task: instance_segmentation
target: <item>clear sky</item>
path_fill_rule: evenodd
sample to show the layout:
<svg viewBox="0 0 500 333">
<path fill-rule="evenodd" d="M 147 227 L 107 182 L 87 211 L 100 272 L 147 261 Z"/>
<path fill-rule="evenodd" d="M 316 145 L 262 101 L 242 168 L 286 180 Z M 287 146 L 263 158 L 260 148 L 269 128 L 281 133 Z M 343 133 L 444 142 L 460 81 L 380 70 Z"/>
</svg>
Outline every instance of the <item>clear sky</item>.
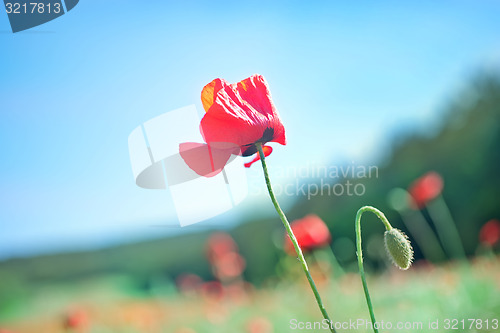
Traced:
<svg viewBox="0 0 500 333">
<path fill-rule="evenodd" d="M 413 2 L 383 1 L 355 5 L 330 2 L 286 1 L 211 2 L 171 1 L 114 1 L 82 0 L 72 11 L 53 21 L 25 32 L 11 34 L 6 12 L 0 13 L 0 142 L 2 155 L 0 166 L 0 258 L 40 252 L 101 246 L 120 241 L 177 233 L 174 208 L 168 191 L 143 190 L 135 186 L 129 162 L 127 139 L 130 132 L 143 122 L 167 111 L 195 103 L 201 112 L 200 92 L 203 86 L 218 76 L 234 83 L 256 73 L 264 75 L 269 83 L 275 102 L 285 124 L 289 143 L 286 147 L 276 145 L 268 163 L 276 167 L 299 166 L 308 163 L 375 162 L 393 132 L 428 127 L 437 119 L 440 106 L 477 70 L 500 64 L 500 3 L 496 1 Z M 233 211 L 205 225 L 223 226 L 239 221 L 244 212 L 260 204 L 264 213 L 272 211 L 271 203 L 253 197 Z M 256 165 L 248 171 L 249 181 L 262 182 L 260 168 Z"/>
</svg>

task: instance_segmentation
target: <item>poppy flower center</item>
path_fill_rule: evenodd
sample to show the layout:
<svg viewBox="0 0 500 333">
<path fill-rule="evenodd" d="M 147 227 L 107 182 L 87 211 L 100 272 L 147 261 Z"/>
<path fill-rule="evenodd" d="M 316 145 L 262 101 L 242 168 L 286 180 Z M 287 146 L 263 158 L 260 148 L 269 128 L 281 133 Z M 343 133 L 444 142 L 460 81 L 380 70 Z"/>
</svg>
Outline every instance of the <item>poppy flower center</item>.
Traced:
<svg viewBox="0 0 500 333">
<path fill-rule="evenodd" d="M 256 145 L 254 144 L 259 142 L 263 144 L 264 144 L 274 139 L 274 129 L 269 127 L 265 129 L 263 134 L 262 137 L 255 142 L 251 144 L 247 145 L 244 147 L 248 146 L 248 148 L 244 149 L 242 152 L 242 156 L 247 157 L 245 156 L 250 156 L 258 152 Z"/>
</svg>

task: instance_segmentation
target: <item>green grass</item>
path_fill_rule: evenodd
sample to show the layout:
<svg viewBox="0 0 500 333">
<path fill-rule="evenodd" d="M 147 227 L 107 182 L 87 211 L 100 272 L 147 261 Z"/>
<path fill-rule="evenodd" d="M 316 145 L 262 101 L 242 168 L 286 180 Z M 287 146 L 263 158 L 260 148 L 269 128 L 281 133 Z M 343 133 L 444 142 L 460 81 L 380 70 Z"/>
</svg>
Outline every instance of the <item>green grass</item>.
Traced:
<svg viewBox="0 0 500 333">
<path fill-rule="evenodd" d="M 133 282 L 122 276 L 87 280 L 83 282 L 47 286 L 24 298 L 15 311 L 2 308 L 0 327 L 9 329 L 13 332 L 64 332 L 62 324 L 65 312 L 77 307 L 88 315 L 88 332 L 187 332 L 212 333 L 254 332 L 250 330 L 253 325 L 255 332 L 326 332 L 328 330 L 292 330 L 290 322 L 295 319 L 299 322 L 318 322 L 322 319 L 306 280 L 295 272 L 289 272 L 293 279 L 268 281 L 266 287 L 257 289 L 252 288 L 236 294 L 227 292 L 224 297 L 218 298 L 201 293 L 184 295 L 173 290 L 173 286 L 167 282 L 159 282 L 148 294 L 133 292 Z M 381 332 L 498 332 L 500 329 L 469 329 L 470 319 L 500 319 L 500 259 L 479 258 L 467 263 L 452 263 L 441 266 L 418 265 L 407 271 L 392 269 L 381 275 L 368 275 L 368 281 L 377 320 L 386 323 L 421 323 L 422 328 L 408 329 L 380 329 Z M 345 322 L 369 319 L 359 275 L 350 272 L 338 279 L 330 278 L 313 266 L 312 270 L 328 311 L 335 322 Z M 445 319 L 465 320 L 466 329 L 445 330 Z M 358 326 L 356 330 L 339 329 L 339 332 L 371 332 Z M 436 323 L 440 324 L 437 330 L 429 328 L 429 322 Z"/>
</svg>

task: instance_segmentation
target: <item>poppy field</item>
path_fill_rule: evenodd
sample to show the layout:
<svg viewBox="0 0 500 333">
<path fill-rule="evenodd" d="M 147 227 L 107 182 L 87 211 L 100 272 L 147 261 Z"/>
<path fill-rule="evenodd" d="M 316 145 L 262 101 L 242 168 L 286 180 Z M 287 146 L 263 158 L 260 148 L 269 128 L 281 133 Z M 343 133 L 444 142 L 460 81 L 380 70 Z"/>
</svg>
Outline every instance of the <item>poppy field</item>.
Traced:
<svg viewBox="0 0 500 333">
<path fill-rule="evenodd" d="M 0 263 L 0 333 L 63 332 L 134 332 L 213 333 L 238 332 L 259 333 L 304 331 L 357 332 L 498 332 L 500 316 L 500 263 L 499 178 L 493 165 L 500 161 L 500 136 L 490 120 L 499 118 L 500 81 L 497 77 L 482 76 L 467 89 L 475 90 L 477 100 L 461 110 L 466 125 L 457 129 L 449 119 L 434 138 L 411 136 L 393 148 L 388 164 L 377 170 L 377 178 L 363 179 L 367 191 L 362 197 L 336 196 L 302 197 L 285 213 L 280 207 L 270 180 L 273 163 L 269 142 L 286 143 L 282 125 L 272 103 L 268 85 L 263 77 L 256 75 L 232 85 L 215 80 L 203 89 L 202 100 L 207 109 L 206 122 L 239 122 L 239 132 L 217 130 L 218 125 L 210 125 L 204 143 L 181 145 L 179 153 L 192 170 L 202 177 L 209 178 L 221 173 L 231 154 L 248 155 L 252 160 L 244 166 L 254 168 L 261 164 L 269 196 L 277 214 L 251 219 L 226 230 L 209 230 L 85 251 L 12 259 Z M 474 192 L 473 196 L 458 190 L 467 185 Z M 482 163 L 471 163 L 478 153 L 479 146 Z M 349 176 L 337 182 L 357 180 Z M 433 158 L 421 159 L 424 152 Z M 231 95 L 242 99 L 231 102 Z M 217 84 L 223 92 L 215 94 Z M 192 154 L 201 150 L 210 154 Z"/>
<path fill-rule="evenodd" d="M 415 2 L 253 1 L 155 1 L 43 0 L 46 5 L 17 0 L 4 0 L 6 14 L 0 15 L 0 152 L 0 333 L 292 333 L 296 332 L 427 333 L 500 333 L 500 1 Z"/>
<path fill-rule="evenodd" d="M 289 279 L 269 282 L 267 286 L 259 288 L 246 284 L 226 284 L 202 281 L 199 277 L 186 277 L 176 286 L 159 281 L 151 292 L 139 294 L 127 289 L 127 279 L 118 276 L 80 284 L 76 287 L 48 287 L 34 295 L 23 305 L 23 309 L 12 314 L 8 320 L 4 317 L 1 332 L 164 332 L 185 333 L 200 332 L 246 332 L 251 333 L 328 331 L 324 329 L 300 329 L 298 325 L 319 322 L 314 300 L 305 281 L 300 278 L 300 271 L 288 272 Z M 457 330 L 461 332 L 498 332 L 494 320 L 500 317 L 500 259 L 486 256 L 477 258 L 467 263 L 451 263 L 440 266 L 420 264 L 405 272 L 395 269 L 371 276 L 368 280 L 379 320 L 386 325 L 383 331 L 426 332 L 449 332 L 447 320 L 466 320 L 466 327 Z M 350 272 L 333 278 L 333 270 L 326 271 L 318 265 L 313 265 L 311 269 L 334 321 L 347 328 L 338 331 L 371 332 L 368 326 L 369 321 L 360 281 L 356 273 Z M 399 322 L 407 325 L 405 329 L 395 329 Z M 351 328 L 355 320 L 357 329 Z M 430 329 L 436 322 L 438 327 Z"/>
</svg>

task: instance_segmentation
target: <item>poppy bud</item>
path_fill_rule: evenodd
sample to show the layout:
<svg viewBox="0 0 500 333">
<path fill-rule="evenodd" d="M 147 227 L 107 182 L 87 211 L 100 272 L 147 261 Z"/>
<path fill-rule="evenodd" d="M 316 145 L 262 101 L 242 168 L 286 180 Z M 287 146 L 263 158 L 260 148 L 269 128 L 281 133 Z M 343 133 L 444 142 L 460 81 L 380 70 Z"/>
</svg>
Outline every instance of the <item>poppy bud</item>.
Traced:
<svg viewBox="0 0 500 333">
<path fill-rule="evenodd" d="M 398 229 L 393 228 L 384 233 L 384 241 L 386 250 L 389 256 L 395 265 L 404 270 L 408 269 L 411 265 L 413 258 L 413 250 L 409 240 L 407 236 L 403 232 Z"/>
</svg>

